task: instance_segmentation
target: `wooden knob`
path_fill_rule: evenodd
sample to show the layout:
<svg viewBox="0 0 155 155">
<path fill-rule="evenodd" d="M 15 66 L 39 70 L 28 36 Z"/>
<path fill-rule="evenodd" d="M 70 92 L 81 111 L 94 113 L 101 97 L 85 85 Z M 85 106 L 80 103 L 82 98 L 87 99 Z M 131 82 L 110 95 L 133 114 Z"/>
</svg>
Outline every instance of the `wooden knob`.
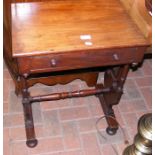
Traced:
<svg viewBox="0 0 155 155">
<path fill-rule="evenodd" d="M 55 59 L 51 59 L 51 64 L 54 68 L 56 65 L 56 60 Z"/>
<path fill-rule="evenodd" d="M 118 62 L 119 58 L 118 54 L 113 54 L 114 61 L 115 60 L 117 60 Z"/>
</svg>

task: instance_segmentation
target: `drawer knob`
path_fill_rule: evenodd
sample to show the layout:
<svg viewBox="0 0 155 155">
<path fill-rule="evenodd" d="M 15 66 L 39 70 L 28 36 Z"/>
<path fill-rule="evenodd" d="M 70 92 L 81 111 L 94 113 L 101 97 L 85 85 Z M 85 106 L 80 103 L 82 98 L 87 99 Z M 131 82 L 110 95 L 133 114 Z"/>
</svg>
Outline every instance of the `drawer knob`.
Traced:
<svg viewBox="0 0 155 155">
<path fill-rule="evenodd" d="M 119 58 L 118 54 L 113 54 L 114 61 L 115 60 L 117 60 L 118 62 Z"/>
<path fill-rule="evenodd" d="M 56 66 L 56 60 L 55 59 L 51 59 L 51 64 L 53 67 Z"/>
</svg>

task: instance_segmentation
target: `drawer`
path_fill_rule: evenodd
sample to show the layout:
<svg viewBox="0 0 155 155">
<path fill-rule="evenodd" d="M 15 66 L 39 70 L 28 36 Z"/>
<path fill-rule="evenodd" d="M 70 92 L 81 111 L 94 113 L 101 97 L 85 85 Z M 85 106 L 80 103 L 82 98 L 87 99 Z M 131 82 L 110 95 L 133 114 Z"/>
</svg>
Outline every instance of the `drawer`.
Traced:
<svg viewBox="0 0 155 155">
<path fill-rule="evenodd" d="M 19 66 L 21 75 L 22 74 L 27 73 L 27 74 L 36 73 L 50 72 L 55 71 L 59 71 L 75 69 L 86 68 L 102 66 L 106 66 L 124 64 L 132 63 L 141 61 L 144 53 L 145 48 L 139 47 L 137 48 L 131 48 L 109 49 L 99 50 L 79 51 L 67 52 L 63 53 L 59 53 L 44 55 L 35 56 L 25 57 L 18 58 Z"/>
</svg>

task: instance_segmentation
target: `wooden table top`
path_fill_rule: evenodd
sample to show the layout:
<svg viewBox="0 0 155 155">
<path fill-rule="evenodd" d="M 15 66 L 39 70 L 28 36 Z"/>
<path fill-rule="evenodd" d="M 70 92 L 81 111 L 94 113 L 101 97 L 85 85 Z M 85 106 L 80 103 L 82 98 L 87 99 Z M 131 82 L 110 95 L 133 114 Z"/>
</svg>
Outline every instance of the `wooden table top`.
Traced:
<svg viewBox="0 0 155 155">
<path fill-rule="evenodd" d="M 52 53 L 64 52 L 93 49 L 102 49 L 116 47 L 140 46 L 147 45 L 146 40 L 137 27 L 128 15 L 119 0 L 56 0 L 52 0 L 49 2 L 43 2 L 21 3 L 12 4 L 12 25 L 13 55 L 14 57 L 36 55 Z"/>
</svg>

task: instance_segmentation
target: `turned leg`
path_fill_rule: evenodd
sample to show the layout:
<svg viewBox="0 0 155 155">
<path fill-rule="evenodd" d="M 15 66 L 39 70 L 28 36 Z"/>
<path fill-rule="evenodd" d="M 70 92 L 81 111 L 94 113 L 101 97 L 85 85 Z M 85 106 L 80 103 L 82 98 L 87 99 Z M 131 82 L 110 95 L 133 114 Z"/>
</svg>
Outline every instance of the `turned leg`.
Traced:
<svg viewBox="0 0 155 155">
<path fill-rule="evenodd" d="M 123 86 L 127 76 L 127 74 L 129 70 L 129 65 L 123 65 L 125 66 L 115 67 L 111 69 L 109 69 L 105 72 L 104 79 L 104 86 L 99 84 L 95 87 L 98 88 L 106 88 L 111 87 L 110 92 L 102 94 L 97 95 L 101 103 L 102 108 L 104 113 L 107 117 L 106 118 L 108 125 L 107 130 L 106 130 L 109 135 L 113 135 L 117 132 L 118 126 L 118 124 L 116 120 L 114 112 L 112 108 L 112 106 L 118 104 L 123 93 Z"/>
<path fill-rule="evenodd" d="M 26 79 L 24 78 L 22 78 L 22 83 L 23 87 L 22 92 L 23 99 L 22 101 L 24 113 L 25 123 L 25 127 L 27 140 L 26 143 L 28 147 L 34 147 L 36 146 L 38 142 L 35 137 L 34 124 L 33 120 L 32 109 L 31 102 L 29 100 L 30 95 L 29 94 L 26 84 Z"/>
</svg>

